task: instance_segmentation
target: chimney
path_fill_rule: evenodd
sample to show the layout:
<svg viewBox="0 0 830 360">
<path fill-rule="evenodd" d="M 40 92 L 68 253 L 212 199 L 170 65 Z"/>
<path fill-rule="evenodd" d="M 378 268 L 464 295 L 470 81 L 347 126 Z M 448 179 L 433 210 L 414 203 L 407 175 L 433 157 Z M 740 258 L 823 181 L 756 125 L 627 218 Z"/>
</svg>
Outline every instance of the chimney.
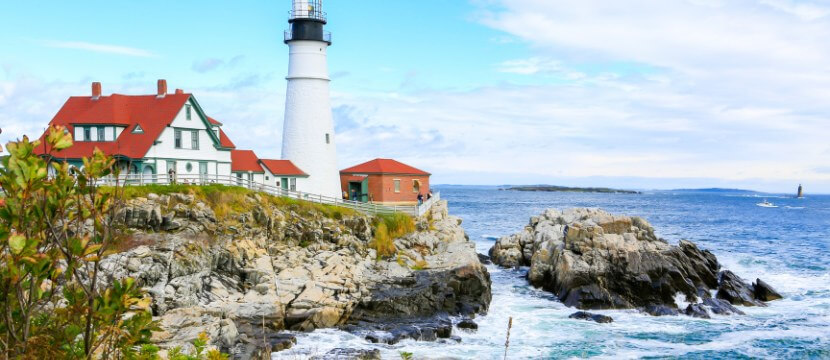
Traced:
<svg viewBox="0 0 830 360">
<path fill-rule="evenodd" d="M 92 85 L 92 100 L 98 100 L 101 96 L 102 90 L 101 83 L 99 82 L 93 82 Z"/>
<path fill-rule="evenodd" d="M 175 94 L 179 94 L 177 95 L 183 94 L 183 90 L 181 89 L 176 89 L 175 92 Z"/>
<path fill-rule="evenodd" d="M 159 79 L 158 81 L 158 85 L 157 98 L 162 98 L 166 96 L 167 92 L 167 83 L 165 79 Z"/>
</svg>

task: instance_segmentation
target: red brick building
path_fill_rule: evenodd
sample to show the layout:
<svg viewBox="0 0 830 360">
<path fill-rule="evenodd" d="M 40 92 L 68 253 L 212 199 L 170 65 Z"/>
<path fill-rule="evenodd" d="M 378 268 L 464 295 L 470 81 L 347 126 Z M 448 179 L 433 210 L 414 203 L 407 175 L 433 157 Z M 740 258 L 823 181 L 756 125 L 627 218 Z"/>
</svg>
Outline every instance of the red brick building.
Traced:
<svg viewBox="0 0 830 360">
<path fill-rule="evenodd" d="M 417 197 L 419 193 L 425 196 L 430 192 L 429 178 L 431 174 L 392 159 L 382 159 L 378 158 L 340 171 L 341 190 L 347 194 L 349 199 L 365 202 L 371 202 L 389 205 L 414 205 L 418 202 Z"/>
</svg>

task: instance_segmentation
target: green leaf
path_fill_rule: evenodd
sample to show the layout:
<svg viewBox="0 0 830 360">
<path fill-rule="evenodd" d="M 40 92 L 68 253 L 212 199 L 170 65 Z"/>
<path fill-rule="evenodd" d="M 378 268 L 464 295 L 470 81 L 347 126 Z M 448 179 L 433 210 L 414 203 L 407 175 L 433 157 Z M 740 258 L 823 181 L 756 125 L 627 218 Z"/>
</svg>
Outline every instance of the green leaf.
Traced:
<svg viewBox="0 0 830 360">
<path fill-rule="evenodd" d="M 26 238 L 22 235 L 16 234 L 9 237 L 9 245 L 11 249 L 14 254 L 20 254 L 23 250 L 26 244 Z"/>
</svg>

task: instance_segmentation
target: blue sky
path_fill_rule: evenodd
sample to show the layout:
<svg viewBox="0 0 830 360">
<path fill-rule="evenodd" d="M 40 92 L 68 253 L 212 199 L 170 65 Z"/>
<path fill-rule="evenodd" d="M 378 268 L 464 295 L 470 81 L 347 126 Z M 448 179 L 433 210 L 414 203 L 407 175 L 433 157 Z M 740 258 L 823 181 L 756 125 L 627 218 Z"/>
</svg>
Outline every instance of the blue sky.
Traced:
<svg viewBox="0 0 830 360">
<path fill-rule="evenodd" d="M 324 3 L 335 44 L 329 50 L 333 109 L 337 126 L 340 166 L 345 167 L 376 157 L 393 157 L 433 172 L 435 183 L 476 184 L 541 183 L 641 188 L 740 187 L 771 191 L 789 191 L 801 182 L 811 191 L 830 192 L 830 44 L 830 7 L 822 2 L 786 0 L 635 0 L 623 1 L 485 0 L 355 1 L 331 0 Z M 102 81 L 105 93 L 152 94 L 156 79 L 166 78 L 170 86 L 194 93 L 208 113 L 225 123 L 226 130 L 239 147 L 255 149 L 260 157 L 279 157 L 288 48 L 281 42 L 290 1 L 150 1 L 132 2 L 86 1 L 4 2 L 0 13 L 0 142 L 41 131 L 68 96 L 88 94 L 90 81 Z"/>
</svg>

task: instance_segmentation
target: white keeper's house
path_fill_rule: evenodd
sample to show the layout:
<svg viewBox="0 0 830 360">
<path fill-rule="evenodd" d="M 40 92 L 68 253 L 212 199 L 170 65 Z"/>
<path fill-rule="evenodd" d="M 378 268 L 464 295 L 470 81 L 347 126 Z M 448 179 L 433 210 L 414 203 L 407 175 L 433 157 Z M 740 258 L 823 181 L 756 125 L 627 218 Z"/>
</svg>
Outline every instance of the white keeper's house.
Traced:
<svg viewBox="0 0 830 360">
<path fill-rule="evenodd" d="M 167 182 L 170 177 L 187 179 L 183 181 L 224 182 L 228 179 L 244 182 L 274 186 L 288 190 L 308 191 L 302 187 L 309 176 L 288 160 L 259 159 L 252 150 L 237 150 L 234 144 L 222 129 L 222 123 L 208 116 L 193 95 L 178 89 L 172 94 L 167 92 L 167 82 L 159 79 L 156 94 L 146 95 L 102 95 L 101 83 L 93 82 L 90 96 L 71 96 L 51 121 L 49 125 L 61 125 L 73 134 L 74 145 L 62 151 L 52 151 L 44 146 L 36 151 L 42 155 L 51 155 L 52 160 L 66 162 L 73 166 L 82 167 L 82 158 L 92 156 L 95 147 L 116 159 L 123 171 L 146 182 Z"/>
</svg>

